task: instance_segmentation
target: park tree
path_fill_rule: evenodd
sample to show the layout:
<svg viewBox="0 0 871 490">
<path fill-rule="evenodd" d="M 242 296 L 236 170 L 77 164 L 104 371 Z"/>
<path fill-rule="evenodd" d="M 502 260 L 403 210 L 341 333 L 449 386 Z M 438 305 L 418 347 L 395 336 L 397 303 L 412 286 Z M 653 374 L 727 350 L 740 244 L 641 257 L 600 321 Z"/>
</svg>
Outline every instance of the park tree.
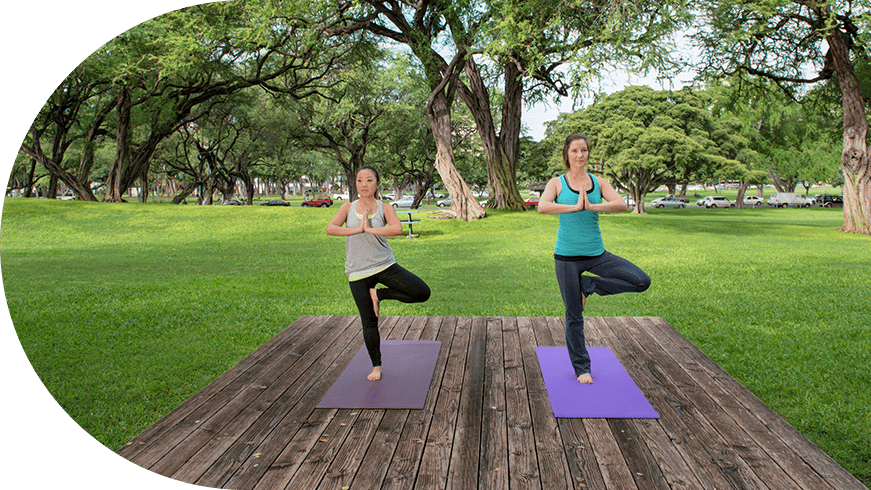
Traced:
<svg viewBox="0 0 871 490">
<path fill-rule="evenodd" d="M 382 139 L 394 129 L 382 123 L 397 96 L 395 79 L 391 73 L 387 49 L 377 49 L 362 38 L 356 44 L 356 55 L 350 56 L 327 77 L 335 82 L 327 89 L 316 95 L 302 99 L 282 96 L 280 103 L 291 135 L 306 149 L 320 151 L 326 158 L 336 161 L 340 166 L 349 190 L 349 199 L 354 200 L 357 194 L 355 177 L 358 169 L 367 164 L 367 154 L 372 148 L 373 143 Z"/>
<path fill-rule="evenodd" d="M 754 127 L 732 113 L 714 113 L 716 102 L 712 108 L 712 114 L 717 123 L 710 137 L 715 143 L 720 153 L 725 159 L 719 168 L 698 175 L 701 177 L 713 175 L 721 180 L 738 181 L 738 189 L 736 204 L 738 208 L 744 208 L 744 197 L 747 190 L 750 186 L 757 186 L 759 198 L 763 197 L 763 186 L 769 181 L 768 174 L 763 168 L 763 158 L 753 147 Z"/>
<path fill-rule="evenodd" d="M 726 141 L 733 140 L 737 137 L 746 142 L 748 158 L 739 158 L 747 165 L 750 172 L 739 179 L 746 184 L 759 185 L 764 181 L 771 182 L 779 192 L 793 192 L 799 184 L 805 184 L 807 192 L 811 184 L 819 181 L 836 182 L 835 174 L 839 173 L 839 157 L 832 159 L 833 152 L 838 152 L 840 132 L 835 121 L 839 118 L 832 112 L 829 94 L 817 89 L 811 91 L 803 104 L 794 101 L 772 83 L 757 84 L 752 87 L 742 87 L 741 79 L 731 78 L 712 85 L 708 90 L 715 94 L 712 111 L 719 120 L 732 127 L 733 131 L 724 135 Z M 760 172 L 765 172 L 765 179 L 759 176 Z M 742 191 L 746 186 L 742 185 L 738 192 Z"/>
<path fill-rule="evenodd" d="M 189 123 L 183 126 L 172 136 L 163 141 L 154 154 L 155 166 L 161 174 L 180 180 L 185 184 L 173 199 L 174 205 L 182 202 L 196 190 L 201 201 L 211 205 L 211 197 L 214 191 L 220 191 L 224 200 L 234 198 L 239 181 L 243 187 L 242 196 L 249 205 L 253 203 L 255 175 L 259 175 L 255 167 L 284 156 L 286 149 L 287 133 L 271 102 L 272 98 L 264 90 L 255 87 L 208 105 L 196 122 Z"/>
<path fill-rule="evenodd" d="M 385 129 L 373 147 L 372 157 L 384 177 L 389 176 L 394 183 L 394 191 L 399 197 L 410 184 L 414 190 L 413 208 L 419 207 L 428 191 L 434 187 L 438 177 L 435 164 L 436 149 L 426 114 L 426 102 L 429 94 L 423 69 L 419 61 L 410 52 L 400 52 L 393 55 L 388 66 L 383 69 L 383 83 L 387 84 L 391 95 L 382 123 Z M 461 159 L 462 153 L 457 151 L 459 145 L 467 141 L 468 132 L 459 127 L 463 119 L 452 114 L 452 146 L 456 165 Z"/>
<path fill-rule="evenodd" d="M 675 91 L 656 91 L 648 87 L 634 86 L 601 98 L 589 107 L 570 115 L 564 115 L 548 128 L 548 138 L 553 147 L 561 146 L 561 142 L 570 133 L 582 133 L 592 138 L 590 162 L 601 162 L 603 174 L 619 189 L 627 193 L 636 202 L 633 214 L 644 214 L 644 201 L 646 194 L 667 183 L 684 183 L 703 174 L 713 174 L 724 166 L 739 163 L 722 154 L 712 136 L 717 132 L 717 123 L 711 116 L 708 108 L 709 100 L 703 93 L 690 89 Z M 552 168 L 562 172 L 561 154 L 554 152 Z"/>
<path fill-rule="evenodd" d="M 676 66 L 670 50 L 670 35 L 683 26 L 689 17 L 684 1 L 650 2 L 646 1 L 618 2 L 539 0 L 497 0 L 481 2 L 481 21 L 461 25 L 450 24 L 455 39 L 476 41 L 466 48 L 471 54 L 483 50 L 504 83 L 499 132 L 493 122 L 491 103 L 475 57 L 470 57 L 465 66 L 469 89 L 459 92 L 474 114 L 487 156 L 491 195 L 495 192 L 493 208 L 526 209 L 514 185 L 493 185 L 504 179 L 516 181 L 520 151 L 521 118 L 524 99 L 539 102 L 549 97 L 577 96 L 597 78 L 604 67 L 622 64 L 644 73 L 653 68 L 666 72 Z"/>
<path fill-rule="evenodd" d="M 70 73 L 52 94 L 31 125 L 28 138 L 21 144 L 21 153 L 30 156 L 29 168 L 23 172 L 24 179 L 25 197 L 30 197 L 35 175 L 39 166 L 47 171 L 50 180 L 48 196 L 57 195 L 57 181 L 61 181 L 71 189 L 79 200 L 96 201 L 90 181 L 90 174 L 93 168 L 95 150 L 98 138 L 106 134 L 105 124 L 116 103 L 112 96 L 107 96 L 111 85 L 104 80 L 94 79 L 81 68 Z M 67 151 L 77 146 L 80 152 L 77 165 L 73 168 Z"/>
<path fill-rule="evenodd" d="M 518 179 L 532 183 L 539 183 L 546 182 L 550 175 L 548 164 L 549 159 L 553 149 L 546 141 L 537 142 L 531 137 L 525 136 L 520 140 L 518 170 Z"/>
<path fill-rule="evenodd" d="M 134 27 L 103 46 L 81 64 L 75 72 L 104 91 L 99 100 L 89 97 L 88 104 L 98 106 L 96 118 L 105 118 L 93 127 L 96 131 L 111 131 L 115 147 L 115 156 L 108 172 L 104 201 L 120 201 L 125 192 L 138 181 L 144 186 L 153 154 L 159 144 L 180 128 L 202 117 L 209 102 L 255 86 L 302 98 L 326 86 L 324 78 L 351 47 L 323 39 L 317 27 L 323 24 L 318 3 L 296 1 L 277 3 L 261 0 L 245 2 L 219 2 L 195 6 L 168 13 Z M 61 172 L 62 164 L 40 149 L 43 133 L 36 124 L 21 148 L 76 190 L 75 179 Z M 55 118 L 59 110 L 48 105 L 45 119 Z M 91 133 L 79 131 L 84 139 Z M 115 114 L 101 114 L 107 108 Z M 59 87 L 57 94 L 63 93 L 65 87 Z"/>
<path fill-rule="evenodd" d="M 442 2 L 420 2 L 413 5 L 389 1 L 366 0 L 362 2 L 341 2 L 339 9 L 339 20 L 325 32 L 337 38 L 361 31 L 368 32 L 387 42 L 394 42 L 409 48 L 423 65 L 427 86 L 430 90 L 426 107 L 426 112 L 436 149 L 435 167 L 452 198 L 452 209 L 458 219 L 467 221 L 483 218 L 486 214 L 455 165 L 451 129 L 451 108 L 458 89 L 459 77 L 468 53 L 464 48 L 458 48 L 448 63 L 441 53 L 444 43 L 440 40 L 446 33 L 445 10 L 454 10 L 458 16 L 463 8 L 469 6 Z"/>
<path fill-rule="evenodd" d="M 632 2 L 630 6 L 615 2 L 512 1 L 423 2 L 404 7 L 398 2 L 363 1 L 371 10 L 346 21 L 346 27 L 335 32 L 346 32 L 350 29 L 366 29 L 392 40 L 409 45 L 422 62 L 431 64 L 431 87 L 448 87 L 462 98 L 474 117 L 486 159 L 492 208 L 525 210 L 516 185 L 517 164 L 525 81 L 530 81 L 530 92 L 539 94 L 549 92 L 565 96 L 569 89 L 559 68 L 580 58 L 577 81 L 594 72 L 604 63 L 634 60 L 646 68 L 653 66 L 664 67 L 666 58 L 663 40 L 687 17 L 683 2 Z M 500 123 L 497 127 L 491 94 L 484 73 L 488 66 L 495 66 L 504 84 Z M 440 57 L 441 51 L 454 53 L 450 64 Z M 443 39 L 436 51 L 431 48 L 435 39 Z M 409 38 L 407 26 L 414 26 L 418 30 Z M 387 19 L 396 28 L 388 29 L 381 19 Z M 448 125 L 443 120 L 440 129 L 444 132 Z M 427 48 L 422 49 L 421 39 L 426 39 Z"/>
<path fill-rule="evenodd" d="M 806 87 L 821 83 L 838 92 L 843 126 L 843 142 L 840 164 L 844 179 L 844 221 L 841 231 L 871 234 L 871 152 L 869 148 L 869 104 L 871 100 L 871 6 L 866 2 L 838 1 L 811 2 L 800 0 L 774 0 L 767 2 L 741 2 L 733 0 L 706 0 L 698 4 L 706 25 L 693 36 L 701 47 L 706 64 L 702 70 L 713 77 L 733 76 L 750 85 L 759 79 L 771 80 L 792 98 L 799 100 L 807 93 Z"/>
</svg>

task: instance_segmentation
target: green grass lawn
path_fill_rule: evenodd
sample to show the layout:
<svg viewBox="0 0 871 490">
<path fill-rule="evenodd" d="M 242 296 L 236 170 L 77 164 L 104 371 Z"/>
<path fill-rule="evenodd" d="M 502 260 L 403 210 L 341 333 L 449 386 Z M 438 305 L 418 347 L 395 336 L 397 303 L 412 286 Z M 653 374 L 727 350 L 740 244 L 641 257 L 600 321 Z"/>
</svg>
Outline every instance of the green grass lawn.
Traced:
<svg viewBox="0 0 871 490">
<path fill-rule="evenodd" d="M 306 314 L 356 315 L 343 270 L 344 240 L 324 234 L 336 208 L 189 206 L 90 203 L 6 198 L 2 219 L 2 272 L 10 314 L 26 354 L 48 389 L 76 422 L 106 446 L 117 449 L 297 319 Z M 661 316 L 867 486 L 871 481 L 871 404 L 869 320 L 871 313 L 871 237 L 836 232 L 842 221 L 841 209 L 762 209 L 738 210 L 651 210 L 649 216 L 603 215 L 601 221 L 607 249 L 639 264 L 654 280 L 647 293 L 589 298 L 588 316 Z M 559 316 L 564 313 L 552 266 L 557 217 L 526 213 L 490 212 L 489 218 L 470 223 L 422 218 L 415 241 L 400 237 L 390 240 L 399 262 L 426 280 L 434 293 L 423 305 L 384 304 L 384 315 L 440 315 Z"/>
</svg>

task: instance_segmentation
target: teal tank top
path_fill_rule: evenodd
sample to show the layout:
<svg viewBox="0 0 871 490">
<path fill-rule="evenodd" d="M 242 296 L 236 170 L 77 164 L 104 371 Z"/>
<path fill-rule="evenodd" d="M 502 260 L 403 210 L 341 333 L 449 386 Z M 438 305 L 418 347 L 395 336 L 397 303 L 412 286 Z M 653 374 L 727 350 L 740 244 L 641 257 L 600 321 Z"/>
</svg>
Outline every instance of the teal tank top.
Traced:
<svg viewBox="0 0 871 490">
<path fill-rule="evenodd" d="M 598 213 L 594 211 L 584 210 L 579 212 L 559 214 L 559 225 L 555 249 L 555 255 L 568 258 L 575 257 L 596 257 L 602 255 L 605 251 L 600 229 Z M 564 175 L 560 177 L 561 183 L 560 191 L 555 203 L 573 205 L 577 204 L 580 196 L 579 192 L 571 189 Z M 602 203 L 601 189 L 595 176 L 590 175 L 594 186 L 587 194 L 588 201 L 592 204 L 598 204 Z"/>
</svg>

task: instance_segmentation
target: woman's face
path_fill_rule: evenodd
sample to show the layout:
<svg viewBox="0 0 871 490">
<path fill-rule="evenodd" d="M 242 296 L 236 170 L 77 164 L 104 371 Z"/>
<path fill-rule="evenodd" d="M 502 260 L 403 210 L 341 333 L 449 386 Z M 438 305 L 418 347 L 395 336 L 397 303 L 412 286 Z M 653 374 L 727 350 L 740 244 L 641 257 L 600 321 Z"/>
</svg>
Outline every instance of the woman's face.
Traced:
<svg viewBox="0 0 871 490">
<path fill-rule="evenodd" d="M 368 169 L 363 169 L 358 172 L 356 178 L 356 184 L 357 192 L 361 198 L 366 197 L 366 198 L 374 196 L 378 185 L 374 172 Z"/>
<path fill-rule="evenodd" d="M 587 142 L 583 139 L 578 139 L 571 142 L 568 148 L 567 154 L 567 158 L 570 168 L 583 168 L 587 163 L 589 152 Z"/>
</svg>

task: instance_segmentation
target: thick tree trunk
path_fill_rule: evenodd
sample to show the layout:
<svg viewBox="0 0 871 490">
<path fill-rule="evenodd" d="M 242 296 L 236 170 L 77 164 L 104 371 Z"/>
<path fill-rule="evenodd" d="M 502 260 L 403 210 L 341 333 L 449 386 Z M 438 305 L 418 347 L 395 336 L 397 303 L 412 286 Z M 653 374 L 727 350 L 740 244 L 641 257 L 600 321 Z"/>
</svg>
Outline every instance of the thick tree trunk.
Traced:
<svg viewBox="0 0 871 490">
<path fill-rule="evenodd" d="M 32 146 L 21 144 L 21 150 L 43 166 L 49 171 L 51 175 L 55 176 L 74 191 L 78 199 L 82 200 L 97 201 L 90 189 L 80 183 L 70 174 L 63 169 L 58 163 L 47 157 L 43 153 L 39 139 L 41 135 L 39 131 L 32 129 Z"/>
<path fill-rule="evenodd" d="M 512 163 L 503 144 L 503 137 L 509 135 L 517 137 L 518 144 L 511 147 L 516 149 L 519 144 L 519 125 L 515 128 L 514 125 L 519 123 L 521 106 L 517 103 L 507 104 L 503 108 L 517 112 L 513 114 L 503 115 L 503 122 L 507 119 L 512 126 L 508 128 L 503 127 L 503 136 L 497 135 L 490 106 L 489 95 L 478 68 L 471 56 L 465 63 L 464 69 L 469 82 L 469 89 L 461 88 L 459 93 L 469 108 L 476 122 L 477 130 L 482 142 L 487 163 L 488 183 L 490 194 L 488 208 L 497 209 L 527 210 L 517 188 L 515 174 L 512 168 L 516 169 L 516 161 Z M 522 95 L 522 91 L 512 90 L 512 96 Z M 506 86 L 511 75 L 506 74 Z M 514 74 L 514 85 L 518 83 Z M 510 134 L 514 129 L 517 134 Z"/>
<path fill-rule="evenodd" d="M 749 183 L 745 182 L 741 182 L 738 191 L 736 199 L 736 207 L 740 209 L 744 209 L 744 198 L 747 188 L 749 187 Z"/>
<path fill-rule="evenodd" d="M 826 37 L 843 96 L 842 100 L 844 117 L 844 143 L 841 164 L 844 175 L 844 221 L 840 231 L 871 235 L 871 150 L 867 141 L 869 127 L 860 85 L 849 57 L 846 35 L 839 30 L 835 29 Z"/>
<path fill-rule="evenodd" d="M 37 158 L 33 157 L 31 159 L 31 165 L 26 178 L 24 193 L 24 197 L 28 198 L 32 196 L 35 183 L 35 171 L 37 163 Z"/>
<path fill-rule="evenodd" d="M 520 71 L 514 62 L 510 61 L 505 63 L 504 80 L 505 91 L 502 114 L 502 124 L 500 130 L 500 139 L 509 164 L 511 175 L 515 182 L 518 168 L 520 151 L 520 137 L 522 126 L 523 84 Z"/>
<path fill-rule="evenodd" d="M 192 183 L 187 184 L 181 191 L 181 192 L 172 199 L 172 204 L 179 204 L 183 202 L 186 198 L 192 194 L 199 184 L 200 183 Z"/>
<path fill-rule="evenodd" d="M 456 168 L 453 158 L 452 135 L 450 124 L 450 111 L 447 99 L 443 92 L 439 92 L 433 95 L 433 99 L 427 110 L 427 114 L 436 145 L 436 157 L 435 166 L 452 199 L 451 210 L 455 212 L 458 220 L 470 221 L 486 217 L 486 212 L 477 201 L 466 183 Z"/>
<path fill-rule="evenodd" d="M 247 173 L 243 178 L 243 182 L 245 186 L 247 196 L 246 197 L 246 201 L 247 205 L 253 205 L 254 191 L 254 183 L 252 178 Z"/>
<path fill-rule="evenodd" d="M 145 173 L 144 171 L 140 176 L 139 183 L 140 181 L 140 189 L 138 195 L 138 199 L 139 203 L 146 203 L 148 199 L 150 191 L 148 179 L 148 174 L 147 169 Z"/>
<path fill-rule="evenodd" d="M 117 95 L 116 110 L 116 155 L 108 175 L 106 185 L 106 193 L 103 201 L 110 202 L 122 202 L 125 189 L 121 186 L 122 176 L 126 171 L 130 164 L 131 153 L 130 142 L 132 135 L 130 131 L 131 127 L 131 115 L 132 103 L 128 87 L 122 87 Z"/>
</svg>

